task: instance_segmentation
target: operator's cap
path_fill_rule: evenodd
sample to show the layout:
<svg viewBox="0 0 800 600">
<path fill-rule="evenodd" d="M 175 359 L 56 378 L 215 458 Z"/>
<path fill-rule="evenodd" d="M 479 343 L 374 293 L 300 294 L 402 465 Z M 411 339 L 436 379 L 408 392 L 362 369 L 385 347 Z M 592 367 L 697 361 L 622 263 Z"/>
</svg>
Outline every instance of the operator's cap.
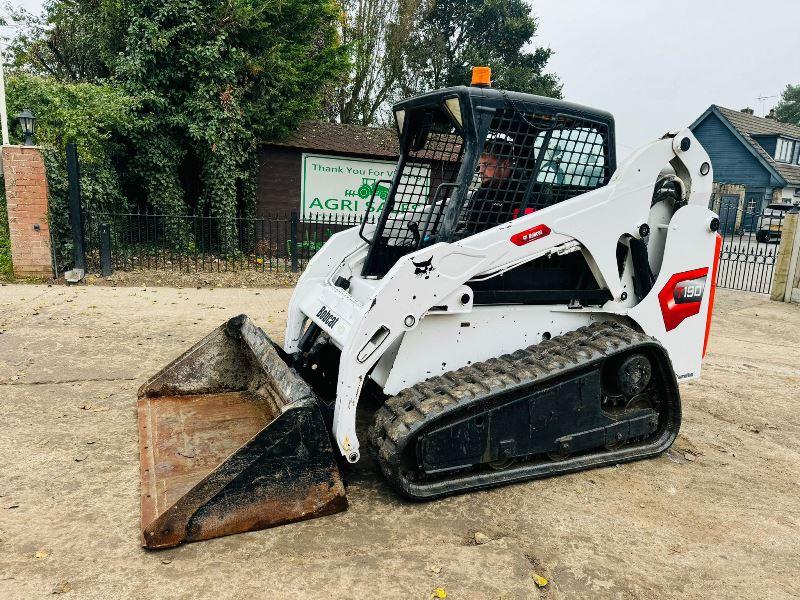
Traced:
<svg viewBox="0 0 800 600">
<path fill-rule="evenodd" d="M 516 157 L 516 145 L 513 138 L 509 135 L 505 133 L 496 131 L 490 131 L 486 137 L 483 152 L 492 155 L 511 159 Z"/>
</svg>

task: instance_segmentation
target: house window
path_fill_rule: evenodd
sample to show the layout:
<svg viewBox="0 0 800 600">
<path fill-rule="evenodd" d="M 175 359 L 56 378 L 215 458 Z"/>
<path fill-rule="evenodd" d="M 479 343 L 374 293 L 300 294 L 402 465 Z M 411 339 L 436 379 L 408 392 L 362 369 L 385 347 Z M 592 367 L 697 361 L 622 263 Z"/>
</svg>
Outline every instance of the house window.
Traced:
<svg viewBox="0 0 800 600">
<path fill-rule="evenodd" d="M 777 161 L 791 163 L 796 161 L 795 149 L 797 145 L 796 141 L 782 138 L 778 138 L 776 148 L 775 157 Z"/>
</svg>

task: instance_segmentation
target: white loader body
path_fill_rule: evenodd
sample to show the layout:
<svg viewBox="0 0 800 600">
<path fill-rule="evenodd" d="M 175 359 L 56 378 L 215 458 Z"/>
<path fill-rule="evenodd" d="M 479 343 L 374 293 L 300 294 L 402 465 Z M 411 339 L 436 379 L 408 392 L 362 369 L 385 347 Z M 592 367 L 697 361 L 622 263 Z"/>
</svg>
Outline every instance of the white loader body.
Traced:
<svg viewBox="0 0 800 600">
<path fill-rule="evenodd" d="M 366 378 L 370 377 L 390 395 L 433 376 L 526 347 L 598 320 L 618 320 L 656 339 L 666 348 L 679 381 L 699 377 L 713 295 L 715 251 L 718 243 L 714 213 L 708 209 L 713 179 L 707 154 L 689 130 L 681 130 L 640 148 L 619 166 L 607 185 L 504 223 L 453 243 L 437 243 L 401 257 L 381 279 L 360 275 L 369 247 L 355 228 L 334 235 L 311 260 L 296 287 L 289 308 L 284 350 L 295 353 L 308 321 L 316 323 L 341 353 L 332 433 L 342 454 L 352 463 L 360 459 L 360 444 L 355 429 L 357 403 Z M 470 282 L 490 278 L 545 255 L 582 252 L 597 282 L 609 291 L 611 299 L 598 307 L 577 304 L 476 306 Z M 616 250 L 619 239 L 642 238 L 642 224 L 649 225 L 649 264 L 656 279 L 651 291 L 640 301 L 633 292 L 633 269 L 629 255 L 620 276 Z M 660 172 L 670 164 L 681 181 L 686 204 L 670 215 L 649 202 Z M 336 285 L 339 278 L 350 280 L 348 290 Z M 367 225 L 362 233 L 370 238 L 374 226 Z"/>
</svg>

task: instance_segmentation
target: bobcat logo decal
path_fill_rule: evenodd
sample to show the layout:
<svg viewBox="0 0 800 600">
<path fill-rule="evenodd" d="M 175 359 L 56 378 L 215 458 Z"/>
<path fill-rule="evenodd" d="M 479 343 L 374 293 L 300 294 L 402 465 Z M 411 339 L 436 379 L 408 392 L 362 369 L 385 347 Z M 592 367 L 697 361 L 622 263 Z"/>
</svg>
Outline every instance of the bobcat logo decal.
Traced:
<svg viewBox="0 0 800 600">
<path fill-rule="evenodd" d="M 425 280 L 429 278 L 430 274 L 434 269 L 432 265 L 432 257 L 425 261 L 417 262 L 412 260 L 412 264 L 414 265 L 415 269 L 414 274 L 419 277 L 420 276 L 424 276 Z"/>
<path fill-rule="evenodd" d="M 317 317 L 326 325 L 331 328 L 339 321 L 339 317 L 330 311 L 324 304 L 316 314 L 316 318 Z"/>
</svg>

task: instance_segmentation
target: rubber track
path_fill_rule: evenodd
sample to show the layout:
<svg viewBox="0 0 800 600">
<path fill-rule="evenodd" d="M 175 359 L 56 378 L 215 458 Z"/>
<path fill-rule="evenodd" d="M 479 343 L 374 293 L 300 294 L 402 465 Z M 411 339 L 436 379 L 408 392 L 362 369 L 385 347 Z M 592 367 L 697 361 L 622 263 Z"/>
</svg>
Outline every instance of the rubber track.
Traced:
<svg viewBox="0 0 800 600">
<path fill-rule="evenodd" d="M 524 480 L 543 475 L 516 476 L 512 470 L 505 481 L 500 470 L 488 477 L 476 477 L 474 486 L 469 484 L 469 474 L 462 479 L 465 483 L 452 490 L 421 493 L 400 473 L 402 456 L 406 448 L 423 429 L 440 418 L 486 400 L 492 396 L 519 387 L 560 378 L 575 370 L 611 356 L 641 346 L 656 347 L 663 352 L 668 369 L 667 386 L 673 385 L 678 404 L 670 422 L 668 436 L 655 450 L 634 456 L 627 456 L 625 452 L 605 451 L 609 455 L 615 455 L 615 462 L 623 462 L 657 454 L 667 449 L 677 434 L 680 420 L 680 406 L 675 377 L 663 347 L 656 340 L 619 323 L 606 321 L 591 324 L 533 346 L 455 370 L 419 383 L 388 399 L 376 413 L 369 434 L 370 443 L 376 451 L 380 466 L 389 483 L 404 495 L 416 499 L 427 499 Z M 589 464 L 584 467 L 565 467 L 563 473 L 601 465 Z"/>
</svg>

